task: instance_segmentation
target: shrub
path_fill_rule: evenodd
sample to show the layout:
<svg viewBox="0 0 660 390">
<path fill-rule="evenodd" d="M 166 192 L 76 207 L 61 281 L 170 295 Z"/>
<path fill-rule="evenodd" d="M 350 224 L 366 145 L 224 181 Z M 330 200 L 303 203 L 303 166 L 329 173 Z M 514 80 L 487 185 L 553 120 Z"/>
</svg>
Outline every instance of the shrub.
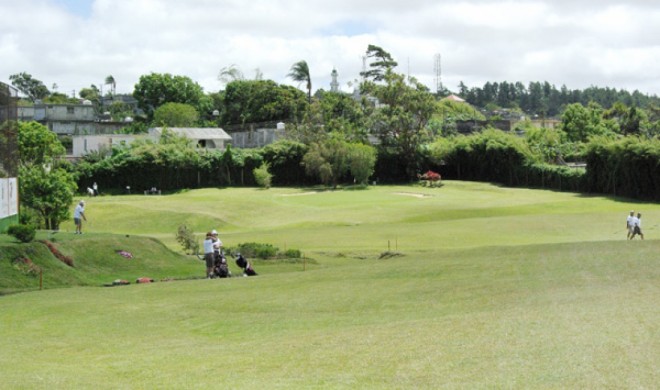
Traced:
<svg viewBox="0 0 660 390">
<path fill-rule="evenodd" d="M 301 258 L 302 256 L 301 251 L 297 249 L 289 249 L 285 251 L 284 256 L 287 258 Z"/>
<path fill-rule="evenodd" d="M 181 244 L 183 248 L 186 253 L 197 253 L 199 249 L 199 244 L 196 239 L 193 230 L 189 228 L 185 225 L 180 225 L 177 230 L 176 239 L 179 244 Z"/>
<path fill-rule="evenodd" d="M 270 244 L 256 243 L 243 243 L 238 245 L 237 251 L 247 257 L 254 257 L 258 258 L 265 259 L 276 257 L 278 252 L 278 248 Z"/>
<path fill-rule="evenodd" d="M 272 180 L 272 175 L 269 171 L 269 163 L 263 163 L 260 167 L 253 170 L 253 174 L 256 182 L 259 186 L 267 189 L 270 188 Z"/>
<path fill-rule="evenodd" d="M 35 238 L 36 232 L 35 228 L 30 225 L 19 224 L 17 225 L 13 225 L 9 226 L 7 233 L 13 236 L 20 241 L 24 243 L 31 242 Z"/>
</svg>

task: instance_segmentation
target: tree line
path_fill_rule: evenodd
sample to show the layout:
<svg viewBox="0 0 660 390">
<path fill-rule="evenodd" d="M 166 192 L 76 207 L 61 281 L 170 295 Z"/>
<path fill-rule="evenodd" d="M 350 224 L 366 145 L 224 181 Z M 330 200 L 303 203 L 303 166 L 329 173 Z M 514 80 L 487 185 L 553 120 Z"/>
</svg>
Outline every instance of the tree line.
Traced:
<svg viewBox="0 0 660 390">
<path fill-rule="evenodd" d="M 527 86 L 520 82 L 487 82 L 481 87 L 468 87 L 461 81 L 458 88 L 458 95 L 474 106 L 493 109 L 500 108 L 517 110 L 521 112 L 542 117 L 555 117 L 561 114 L 568 105 L 578 103 L 585 106 L 592 102 L 598 104 L 607 110 L 617 103 L 627 106 L 641 108 L 660 107 L 660 98 L 654 95 L 644 94 L 637 90 L 631 92 L 614 88 L 592 86 L 583 90 L 577 89 L 570 89 L 563 85 L 559 88 L 548 82 L 530 82 Z"/>
</svg>

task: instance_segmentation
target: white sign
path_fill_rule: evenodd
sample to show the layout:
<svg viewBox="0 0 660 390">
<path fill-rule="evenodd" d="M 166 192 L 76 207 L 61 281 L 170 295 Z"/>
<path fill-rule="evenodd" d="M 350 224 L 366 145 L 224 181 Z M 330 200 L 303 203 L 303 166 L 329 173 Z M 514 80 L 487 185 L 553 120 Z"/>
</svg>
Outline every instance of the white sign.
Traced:
<svg viewBox="0 0 660 390">
<path fill-rule="evenodd" d="M 17 178 L 9 178 L 8 181 L 8 216 L 18 215 L 18 204 L 19 200 L 18 193 L 18 185 Z"/>
<path fill-rule="evenodd" d="M 9 216 L 9 200 L 8 191 L 9 179 L 4 178 L 0 178 L 0 219 L 4 218 Z"/>
</svg>

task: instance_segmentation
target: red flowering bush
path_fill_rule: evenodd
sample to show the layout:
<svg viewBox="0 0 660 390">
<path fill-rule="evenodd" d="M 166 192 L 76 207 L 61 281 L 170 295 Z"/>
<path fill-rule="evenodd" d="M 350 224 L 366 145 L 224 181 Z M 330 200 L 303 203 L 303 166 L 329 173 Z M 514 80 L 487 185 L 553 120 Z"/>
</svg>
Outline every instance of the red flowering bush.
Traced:
<svg viewBox="0 0 660 390">
<path fill-rule="evenodd" d="M 53 243 L 47 240 L 42 240 L 40 242 L 45 244 L 50 251 L 54 256 L 65 264 L 71 267 L 74 267 L 73 259 L 70 257 L 63 254 L 57 249 Z"/>
<path fill-rule="evenodd" d="M 423 186 L 427 184 L 431 187 L 433 187 L 437 182 L 438 184 L 441 180 L 441 175 L 438 173 L 431 170 L 429 170 L 422 175 L 418 175 L 418 177 L 422 182 L 423 180 Z"/>
</svg>

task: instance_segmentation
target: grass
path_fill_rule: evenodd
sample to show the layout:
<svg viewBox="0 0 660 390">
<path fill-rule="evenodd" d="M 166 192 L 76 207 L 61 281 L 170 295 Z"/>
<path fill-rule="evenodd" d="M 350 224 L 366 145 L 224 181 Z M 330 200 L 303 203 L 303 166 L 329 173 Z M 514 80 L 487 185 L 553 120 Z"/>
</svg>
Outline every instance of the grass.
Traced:
<svg viewBox="0 0 660 390">
<path fill-rule="evenodd" d="M 0 296 L 0 375 L 8 388 L 457 388 L 655 388 L 659 380 L 660 345 L 658 298 L 660 291 L 659 241 L 653 223 L 660 219 L 660 205 L 545 191 L 507 189 L 480 183 L 447 182 L 440 190 L 415 187 L 377 187 L 364 191 L 333 191 L 313 193 L 304 189 L 209 189 L 159 197 L 100 197 L 87 202 L 91 225 L 82 237 L 62 232 L 57 244 L 72 256 L 91 285 L 114 275 L 162 269 L 160 276 L 200 272 L 201 263 L 177 255 L 173 235 L 179 222 L 188 220 L 198 233 L 218 227 L 227 246 L 250 241 L 302 249 L 313 260 L 303 273 L 301 263 L 257 263 L 259 277 L 218 280 L 192 280 L 111 288 L 79 287 Z M 132 269 L 81 263 L 88 254 L 109 252 L 118 246 L 129 247 L 144 259 Z M 632 207 L 644 213 L 647 241 L 626 241 L 623 220 Z M 378 259 L 388 248 L 402 255 Z M 167 246 L 162 245 L 143 236 L 158 236 Z M 172 256 L 161 260 L 152 256 L 162 253 Z M 0 240 L 3 249 L 15 246 Z"/>
</svg>

